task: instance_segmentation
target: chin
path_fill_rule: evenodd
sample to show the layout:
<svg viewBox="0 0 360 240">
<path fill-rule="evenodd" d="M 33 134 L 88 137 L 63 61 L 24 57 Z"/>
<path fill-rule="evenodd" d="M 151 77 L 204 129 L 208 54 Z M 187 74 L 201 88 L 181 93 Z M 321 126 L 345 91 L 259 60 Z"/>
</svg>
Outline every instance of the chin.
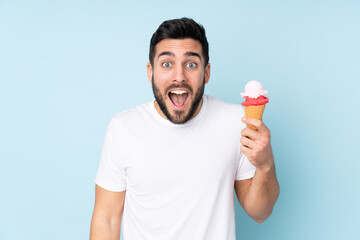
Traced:
<svg viewBox="0 0 360 240">
<path fill-rule="evenodd" d="M 173 123 L 178 124 L 182 124 L 188 121 L 192 116 L 189 116 L 189 111 L 181 110 L 173 110 L 170 118 L 167 119 Z"/>
</svg>

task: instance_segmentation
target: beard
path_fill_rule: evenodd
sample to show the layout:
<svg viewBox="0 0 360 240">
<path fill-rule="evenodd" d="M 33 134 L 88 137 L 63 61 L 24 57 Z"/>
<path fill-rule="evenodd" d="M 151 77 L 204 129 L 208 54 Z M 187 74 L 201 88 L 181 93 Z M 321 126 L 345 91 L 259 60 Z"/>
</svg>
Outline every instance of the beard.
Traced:
<svg viewBox="0 0 360 240">
<path fill-rule="evenodd" d="M 203 78 L 203 82 L 201 86 L 196 90 L 194 98 L 190 104 L 190 109 L 187 114 L 186 111 L 182 110 L 176 110 L 172 111 L 175 113 L 171 114 L 165 103 L 165 98 L 164 96 L 156 85 L 154 80 L 154 76 L 152 76 L 152 87 L 154 96 L 160 108 L 163 113 L 167 118 L 169 121 L 175 124 L 183 124 L 190 120 L 192 118 L 201 102 L 203 94 L 204 94 L 205 82 L 205 77 Z M 184 88 L 188 89 L 189 92 L 192 97 L 194 92 L 193 90 L 188 84 L 184 83 L 182 84 L 173 84 L 168 87 L 165 91 L 165 94 L 171 88 Z"/>
</svg>

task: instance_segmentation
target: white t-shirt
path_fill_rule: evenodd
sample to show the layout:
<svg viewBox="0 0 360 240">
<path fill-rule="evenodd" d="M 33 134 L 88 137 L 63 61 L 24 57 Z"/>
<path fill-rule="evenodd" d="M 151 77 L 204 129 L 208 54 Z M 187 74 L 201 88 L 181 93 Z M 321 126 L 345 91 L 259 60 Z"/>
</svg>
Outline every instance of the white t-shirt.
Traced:
<svg viewBox="0 0 360 240">
<path fill-rule="evenodd" d="M 174 124 L 160 116 L 156 110 L 153 101 L 115 115 L 111 120 L 108 127 L 103 147 L 102 155 L 95 183 L 105 189 L 116 192 L 126 191 L 122 224 L 122 240 L 235 240 L 234 181 L 252 178 L 256 169 L 240 151 L 241 130 L 246 126 L 240 119 L 245 114 L 242 105 L 225 103 L 213 97 L 204 95 L 202 107 L 198 115 L 184 124 Z"/>
</svg>

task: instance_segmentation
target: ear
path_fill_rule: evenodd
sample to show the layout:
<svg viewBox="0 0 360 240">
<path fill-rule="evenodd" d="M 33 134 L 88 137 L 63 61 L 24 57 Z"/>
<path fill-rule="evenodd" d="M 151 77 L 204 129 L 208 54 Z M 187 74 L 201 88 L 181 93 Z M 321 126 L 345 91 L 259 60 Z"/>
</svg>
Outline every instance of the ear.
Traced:
<svg viewBox="0 0 360 240">
<path fill-rule="evenodd" d="M 150 62 L 148 62 L 147 65 L 147 73 L 149 82 L 151 83 L 152 81 L 153 72 L 152 67 Z"/>
<path fill-rule="evenodd" d="M 210 78 L 210 63 L 208 63 L 205 69 L 205 84 L 207 84 Z"/>
</svg>

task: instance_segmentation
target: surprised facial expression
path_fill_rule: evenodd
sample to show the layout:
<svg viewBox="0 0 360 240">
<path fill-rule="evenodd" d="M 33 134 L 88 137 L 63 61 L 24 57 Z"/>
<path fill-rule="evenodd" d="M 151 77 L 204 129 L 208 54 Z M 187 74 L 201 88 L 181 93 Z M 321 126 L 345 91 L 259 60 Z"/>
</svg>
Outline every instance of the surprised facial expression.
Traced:
<svg viewBox="0 0 360 240">
<path fill-rule="evenodd" d="M 185 39 L 165 39 L 159 42 L 156 46 L 156 51 L 152 67 L 149 62 L 147 66 L 148 70 L 148 76 L 149 80 L 152 84 L 155 100 L 155 106 L 159 114 L 164 118 L 176 124 L 181 124 L 186 122 L 197 115 L 201 107 L 205 84 L 208 82 L 210 75 L 210 63 L 204 69 L 204 59 L 202 55 L 202 47 L 199 41 L 189 38 Z"/>
</svg>

